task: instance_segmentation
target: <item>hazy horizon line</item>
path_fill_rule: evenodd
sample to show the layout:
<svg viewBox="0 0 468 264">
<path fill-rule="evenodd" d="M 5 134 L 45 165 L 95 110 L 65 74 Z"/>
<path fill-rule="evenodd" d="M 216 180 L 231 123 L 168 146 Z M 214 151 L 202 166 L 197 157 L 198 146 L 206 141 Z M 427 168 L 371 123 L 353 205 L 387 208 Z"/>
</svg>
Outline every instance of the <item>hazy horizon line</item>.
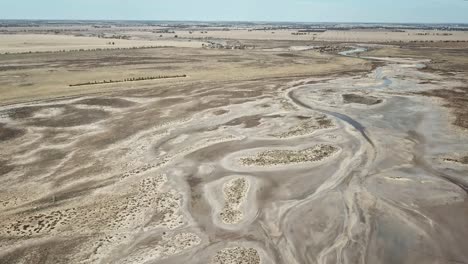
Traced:
<svg viewBox="0 0 468 264">
<path fill-rule="evenodd" d="M 366 21 L 353 22 L 345 21 L 286 21 L 264 20 L 266 21 L 258 20 L 207 20 L 181 20 L 163 19 L 159 20 L 155 19 L 63 19 L 33 18 L 0 18 L 0 21 L 71 21 L 69 22 L 76 21 L 91 22 L 95 21 L 114 22 L 191 22 L 224 23 L 228 22 L 229 23 L 294 23 L 301 24 L 299 23 L 308 24 L 350 24 L 434 24 L 457 25 L 468 25 L 468 22 L 388 22 Z"/>
</svg>

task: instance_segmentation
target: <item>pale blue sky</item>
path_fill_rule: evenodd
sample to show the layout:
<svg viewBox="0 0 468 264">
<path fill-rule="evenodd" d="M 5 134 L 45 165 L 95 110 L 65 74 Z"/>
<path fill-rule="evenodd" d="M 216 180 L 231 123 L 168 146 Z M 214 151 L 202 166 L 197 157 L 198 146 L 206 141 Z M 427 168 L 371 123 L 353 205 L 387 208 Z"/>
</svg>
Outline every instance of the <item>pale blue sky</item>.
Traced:
<svg viewBox="0 0 468 264">
<path fill-rule="evenodd" d="M 215 20 L 234 21 L 287 21 L 310 22 L 418 22 L 441 23 L 468 23 L 468 0 L 232 0 L 228 1 L 220 0 L 81 0 L 0 0 L 0 19 L 98 19 L 121 20 L 198 20 L 211 21 Z"/>
</svg>

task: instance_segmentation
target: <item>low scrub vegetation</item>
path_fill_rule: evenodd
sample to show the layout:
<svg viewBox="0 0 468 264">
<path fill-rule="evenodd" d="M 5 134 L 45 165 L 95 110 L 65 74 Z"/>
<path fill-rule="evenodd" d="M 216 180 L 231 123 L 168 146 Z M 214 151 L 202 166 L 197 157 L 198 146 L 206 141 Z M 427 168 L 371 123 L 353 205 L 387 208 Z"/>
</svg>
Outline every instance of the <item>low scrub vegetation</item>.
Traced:
<svg viewBox="0 0 468 264">
<path fill-rule="evenodd" d="M 185 75 L 163 75 L 155 76 L 139 77 L 135 77 L 118 80 L 109 80 L 97 81 L 82 83 L 75 84 L 71 84 L 69 85 L 70 87 L 79 86 L 91 85 L 104 84 L 115 83 L 130 82 L 137 81 L 154 80 L 158 79 L 179 78 L 183 78 L 188 76 L 184 74 Z"/>
</svg>

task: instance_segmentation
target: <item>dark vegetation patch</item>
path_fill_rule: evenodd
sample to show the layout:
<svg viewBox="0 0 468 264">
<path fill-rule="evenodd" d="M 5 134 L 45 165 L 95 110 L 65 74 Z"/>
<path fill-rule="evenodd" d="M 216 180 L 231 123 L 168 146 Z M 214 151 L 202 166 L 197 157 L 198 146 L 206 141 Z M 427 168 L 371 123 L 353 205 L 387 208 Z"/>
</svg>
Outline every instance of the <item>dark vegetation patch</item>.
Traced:
<svg viewBox="0 0 468 264">
<path fill-rule="evenodd" d="M 324 80 L 313 80 L 305 82 L 306 85 L 321 83 L 329 81 L 331 79 L 326 79 Z M 332 91 L 334 90 L 328 89 L 330 93 L 330 91 Z"/>
<path fill-rule="evenodd" d="M 83 69 L 88 68 L 93 68 L 106 67 L 110 65 L 115 66 L 144 65 L 163 65 L 172 64 L 195 63 L 200 62 L 199 60 L 182 58 L 166 57 L 154 57 L 150 55 L 141 57 L 142 56 L 129 57 L 131 56 L 121 56 L 113 55 L 111 56 L 102 56 L 90 58 L 84 58 L 62 59 L 54 62 L 53 67 L 57 68 L 62 67 L 74 67 Z"/>
<path fill-rule="evenodd" d="M 428 80 L 424 81 L 420 81 L 419 84 L 430 84 L 434 83 L 434 81 Z"/>
<path fill-rule="evenodd" d="M 299 55 L 292 53 L 280 53 L 275 55 L 278 55 L 276 56 L 283 57 L 300 57 Z"/>
<path fill-rule="evenodd" d="M 127 78 L 119 80 L 110 80 L 94 81 L 82 83 L 72 84 L 68 85 L 71 87 L 79 86 L 94 85 L 102 84 L 117 83 L 130 82 L 143 81 L 150 80 L 165 79 L 180 78 L 184 78 L 188 76 L 184 74 L 185 75 L 161 75 L 155 76 L 137 77 Z"/>
<path fill-rule="evenodd" d="M 86 71 L 93 68 L 124 66 L 136 66 L 145 67 L 149 69 L 159 69 L 167 71 L 172 68 L 178 67 L 185 63 L 198 63 L 205 60 L 204 58 L 196 59 L 197 56 L 189 55 L 181 57 L 175 57 L 170 52 L 158 50 L 156 53 L 153 49 L 138 49 L 136 50 L 128 50 L 123 53 L 118 50 L 104 50 L 96 52 L 64 53 L 55 53 L 47 54 L 45 53 L 21 55 L 20 54 L 5 56 L 1 56 L 0 61 L 0 72 L 12 70 L 24 70 L 41 68 L 60 69 L 66 68 L 71 71 L 76 70 L 82 70 Z"/>
<path fill-rule="evenodd" d="M 344 102 L 344 103 L 348 104 L 349 103 L 353 103 L 369 105 L 375 105 L 383 102 L 382 100 L 376 97 L 370 96 L 366 96 L 354 94 L 344 94 L 342 95 Z"/>
<path fill-rule="evenodd" d="M 449 162 L 453 162 L 462 164 L 467 165 L 468 165 L 468 156 L 461 156 L 463 157 L 453 158 L 445 158 L 442 160 Z"/>
<path fill-rule="evenodd" d="M 50 169 L 54 167 L 59 165 L 66 157 L 68 153 L 63 150 L 55 149 L 49 148 L 51 149 L 45 149 L 41 150 L 34 155 L 34 160 L 23 164 L 13 164 L 17 169 L 23 172 L 21 176 L 15 178 L 15 181 L 19 182 L 28 180 L 33 179 L 39 175 L 50 172 Z"/>
<path fill-rule="evenodd" d="M 248 60 L 244 59 L 245 58 L 227 58 L 225 59 L 218 59 L 217 62 L 224 63 L 240 63 Z"/>
<path fill-rule="evenodd" d="M 248 166 L 268 166 L 285 165 L 289 164 L 310 162 L 319 161 L 330 156 L 335 153 L 340 149 L 332 145 L 321 144 L 316 146 L 301 150 L 286 150 L 288 149 L 280 150 L 267 150 L 259 153 L 254 156 L 249 157 L 245 157 L 240 159 L 242 164 Z"/>
<path fill-rule="evenodd" d="M 264 118 L 271 118 L 275 119 L 276 118 L 281 118 L 285 116 L 280 114 L 274 114 L 276 115 L 272 115 L 264 116 Z"/>
<path fill-rule="evenodd" d="M 7 111 L 7 115 L 11 118 L 16 120 L 28 118 L 33 116 L 34 113 L 43 109 L 47 108 L 47 106 L 29 106 L 25 107 L 21 107 L 13 109 L 11 109 Z M 59 107 L 63 105 L 55 105 L 57 106 L 52 106 L 55 107 Z"/>
<path fill-rule="evenodd" d="M 25 131 L 23 129 L 19 129 L 7 127 L 6 126 L 5 124 L 0 123 L 0 141 L 5 141 L 20 137 L 25 134 Z"/>
<path fill-rule="evenodd" d="M 455 116 L 454 125 L 464 128 L 468 128 L 468 87 L 460 87 L 455 89 L 437 89 L 418 93 L 418 94 L 426 96 L 436 97 L 444 99 L 447 103 L 443 105 L 450 109 Z"/>
<path fill-rule="evenodd" d="M 105 111 L 101 110 L 93 109 L 76 109 L 68 106 L 64 113 L 58 116 L 51 118 L 37 118 L 31 119 L 27 124 L 35 126 L 54 127 L 70 127 L 91 124 L 109 117 L 109 113 Z"/>
<path fill-rule="evenodd" d="M 36 69 L 39 68 L 49 66 L 46 64 L 26 64 L 22 65 L 4 65 L 0 66 L 0 72 L 5 71 L 24 70 Z"/>
<path fill-rule="evenodd" d="M 234 119 L 224 124 L 224 125 L 229 126 L 235 126 L 242 125 L 246 128 L 249 128 L 256 127 L 262 123 L 260 122 L 262 118 L 260 115 L 255 115 L 253 116 L 247 116 Z"/>
<path fill-rule="evenodd" d="M 297 119 L 302 120 L 307 120 L 313 118 L 309 116 L 297 115 L 299 116 L 296 116 Z"/>
<path fill-rule="evenodd" d="M 88 98 L 90 99 L 85 99 L 75 102 L 75 104 L 82 104 L 94 106 L 106 106 L 122 108 L 130 107 L 134 105 L 135 105 L 135 103 L 124 99 L 116 98 Z"/>
<path fill-rule="evenodd" d="M 22 107 L 9 110 L 5 113 L 11 118 L 17 120 L 25 119 L 27 124 L 27 125 L 45 127 L 69 127 L 90 124 L 99 121 L 108 117 L 109 113 L 103 110 L 93 109 L 79 109 L 69 105 L 50 105 L 46 106 L 38 106 Z M 56 116 L 50 117 L 32 117 L 38 111 L 50 108 L 56 108 L 58 107 L 64 108 L 64 111 Z M 21 133 L 18 131 L 13 131 L 9 130 L 6 130 L 5 135 L 9 135 L 13 133 Z M 101 103 L 110 103 L 110 101 L 101 101 Z M 94 103 L 98 103 L 100 101 L 94 101 Z M 120 101 L 117 103 L 125 103 Z M 0 129 L 4 130 L 1 126 Z"/>
<path fill-rule="evenodd" d="M 229 112 L 228 110 L 221 109 L 219 110 L 215 110 L 213 113 L 213 114 L 218 116 L 221 115 L 225 114 Z"/>
<path fill-rule="evenodd" d="M 317 124 L 318 122 L 319 127 L 323 127 L 328 128 L 333 126 L 332 120 L 328 118 L 324 115 L 325 116 L 321 116 L 317 118 L 316 117 Z"/>
<path fill-rule="evenodd" d="M 0 159 L 0 175 L 4 175 L 8 173 L 14 169 L 14 166 L 9 165 L 7 160 Z"/>
<path fill-rule="evenodd" d="M 223 107 L 229 104 L 228 100 L 226 99 L 222 99 L 218 100 L 212 100 L 208 102 L 198 102 L 195 104 L 186 108 L 179 108 L 182 110 L 187 113 L 199 112 L 204 110 L 214 108 Z"/>
<path fill-rule="evenodd" d="M 38 159 L 31 163 L 28 163 L 29 168 L 41 170 L 41 171 L 56 165 L 66 157 L 67 153 L 66 151 L 50 148 L 52 149 L 44 149 L 40 151 L 36 154 L 37 158 Z"/>
<path fill-rule="evenodd" d="M 79 109 L 69 105 L 51 105 L 49 106 L 34 106 L 22 107 L 9 110 L 5 113 L 11 118 L 17 120 L 25 119 L 27 125 L 45 127 L 68 127 L 84 125 L 93 123 L 108 117 L 110 114 L 103 110 L 91 109 Z M 56 116 L 50 117 L 33 117 L 34 113 L 41 110 L 49 108 L 56 108 L 61 107 L 65 109 L 63 112 Z M 0 139 L 10 139 L 21 135 L 24 131 L 3 127 L 5 126 L 0 126 Z"/>
<path fill-rule="evenodd" d="M 48 54 L 63 53 L 67 53 L 88 52 L 96 52 L 105 51 L 126 50 L 146 49 L 163 48 L 171 48 L 171 46 L 137 46 L 133 47 L 118 47 L 104 48 L 82 49 L 63 50 L 53 51 L 35 51 L 13 52 L 8 52 L 0 53 L 1 54 L 7 55 L 28 54 Z"/>
<path fill-rule="evenodd" d="M 72 253 L 85 241 L 86 237 L 75 237 L 64 240 L 55 240 L 50 239 L 44 242 L 34 244 L 27 246 L 25 245 L 17 248 L 3 255 L 1 261 L 2 264 L 25 263 L 73 263 Z"/>
</svg>

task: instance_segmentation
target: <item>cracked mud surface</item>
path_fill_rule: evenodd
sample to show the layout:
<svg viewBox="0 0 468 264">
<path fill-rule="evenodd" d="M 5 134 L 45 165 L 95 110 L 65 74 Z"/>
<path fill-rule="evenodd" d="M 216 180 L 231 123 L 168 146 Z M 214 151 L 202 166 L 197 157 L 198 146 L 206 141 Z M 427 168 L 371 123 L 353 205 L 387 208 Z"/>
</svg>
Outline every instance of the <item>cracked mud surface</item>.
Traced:
<svg viewBox="0 0 468 264">
<path fill-rule="evenodd" d="M 202 84 L 156 89 L 138 89 L 101 96 L 88 96 L 8 105 L 0 108 L 0 263 L 241 263 L 246 264 L 297 263 L 466 263 L 468 248 L 467 156 L 468 136 L 452 127 L 449 111 L 429 98 L 418 94 L 444 86 L 448 88 L 461 86 L 460 80 L 422 71 L 420 66 L 427 61 L 413 59 L 378 59 L 384 65 L 368 73 L 289 81 L 263 79 L 215 86 Z"/>
</svg>

